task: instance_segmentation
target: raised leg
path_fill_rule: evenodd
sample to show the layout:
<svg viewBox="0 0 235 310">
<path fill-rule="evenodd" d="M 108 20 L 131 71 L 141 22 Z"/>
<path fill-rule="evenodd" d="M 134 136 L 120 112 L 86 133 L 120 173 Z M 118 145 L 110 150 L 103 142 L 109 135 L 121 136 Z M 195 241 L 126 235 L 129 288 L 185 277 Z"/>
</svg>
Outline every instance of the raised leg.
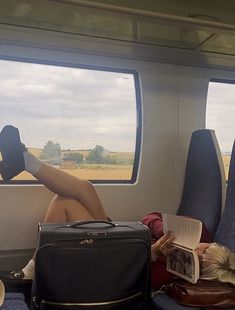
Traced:
<svg viewBox="0 0 235 310">
<path fill-rule="evenodd" d="M 75 199 L 67 198 L 56 195 L 51 201 L 48 207 L 47 211 L 45 215 L 44 222 L 70 222 L 82 220 L 91 220 L 95 218 L 89 213 L 89 212 L 79 201 Z"/>
<path fill-rule="evenodd" d="M 2 130 L 0 134 L 0 149 L 3 159 L 0 166 L 0 172 L 4 181 L 8 181 L 25 169 L 27 171 L 33 175 L 50 190 L 60 196 L 77 200 L 83 207 L 85 207 L 94 219 L 99 219 L 103 220 L 107 219 L 103 207 L 94 187 L 88 180 L 77 178 L 61 170 L 59 170 L 54 167 L 44 163 L 29 152 L 21 143 L 18 129 L 10 125 L 6 125 Z"/>
<path fill-rule="evenodd" d="M 88 213 L 95 219 L 107 220 L 103 207 L 97 193 L 93 185 L 89 181 L 75 177 L 61 170 L 55 168 L 44 163 L 42 163 L 41 167 L 38 172 L 33 175 L 50 190 L 55 193 L 61 197 L 70 198 L 75 200 L 87 209 Z"/>
<path fill-rule="evenodd" d="M 0 171 L 4 181 L 7 181 L 25 169 L 35 177 L 50 190 L 56 194 L 50 203 L 44 219 L 45 222 L 69 222 L 83 220 L 107 220 L 102 204 L 94 187 L 89 181 L 72 176 L 66 172 L 44 163 L 29 152 L 25 147 L 21 145 L 18 129 L 9 125 L 4 127 L 0 135 L 0 150 L 3 156 L 3 160 L 0 166 Z M 15 272 L 11 272 L 11 278 L 32 279 L 34 275 L 34 256 L 25 267 L 21 271 Z"/>
</svg>

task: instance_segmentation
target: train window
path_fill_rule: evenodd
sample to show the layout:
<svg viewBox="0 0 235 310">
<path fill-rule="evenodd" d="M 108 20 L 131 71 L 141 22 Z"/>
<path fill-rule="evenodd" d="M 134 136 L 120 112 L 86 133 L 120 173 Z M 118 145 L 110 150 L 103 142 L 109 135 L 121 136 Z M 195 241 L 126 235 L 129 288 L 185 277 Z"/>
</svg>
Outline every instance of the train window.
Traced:
<svg viewBox="0 0 235 310">
<path fill-rule="evenodd" d="M 234 123 L 235 108 L 234 104 L 235 98 L 235 82 L 224 80 L 218 80 L 214 79 L 209 82 L 207 101 L 206 126 L 207 128 L 214 129 L 221 149 L 224 166 L 227 180 L 233 142 L 235 137 L 234 133 L 235 131 L 235 121 Z"/>
<path fill-rule="evenodd" d="M 0 117 L 1 127 L 7 124 L 11 124 L 19 128 L 22 140 L 34 155 L 47 162 L 74 175 L 91 180 L 95 183 L 132 183 L 136 181 L 140 147 L 141 124 L 139 86 L 138 77 L 135 72 L 124 70 L 116 71 L 93 67 L 70 67 L 65 65 L 32 63 L 8 60 L 0 60 L 1 67 L 0 76 L 1 110 Z M 24 172 L 13 179 L 11 183 L 35 183 L 36 181 L 30 174 Z"/>
</svg>

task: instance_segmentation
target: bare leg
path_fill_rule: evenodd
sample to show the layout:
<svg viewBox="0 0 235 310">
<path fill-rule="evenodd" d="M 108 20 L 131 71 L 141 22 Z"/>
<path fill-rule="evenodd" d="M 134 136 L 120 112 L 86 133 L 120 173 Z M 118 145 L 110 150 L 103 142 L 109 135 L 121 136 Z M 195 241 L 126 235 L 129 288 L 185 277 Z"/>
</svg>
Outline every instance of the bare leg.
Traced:
<svg viewBox="0 0 235 310">
<path fill-rule="evenodd" d="M 89 212 L 78 200 L 71 198 L 67 198 L 56 195 L 54 196 L 49 205 L 46 213 L 44 218 L 44 222 L 69 222 L 83 220 L 93 220 L 95 219 Z M 22 270 L 17 272 L 11 272 L 11 277 L 15 278 L 28 279 L 33 279 L 34 275 L 35 257 L 35 253 L 32 258 Z"/>
<path fill-rule="evenodd" d="M 99 198 L 93 185 L 88 181 L 77 178 L 61 170 L 59 170 L 42 162 L 27 150 L 24 145 L 21 144 L 20 137 L 18 129 L 10 125 L 6 125 L 2 130 L 0 134 L 0 150 L 2 155 L 3 161 L 0 161 L 0 172 L 4 180 L 7 181 L 24 170 L 24 169 L 32 174 L 49 189 L 60 196 L 76 199 L 85 207 L 94 218 L 103 220 L 107 218 Z"/>
<path fill-rule="evenodd" d="M 55 168 L 44 163 L 42 163 L 41 167 L 38 171 L 34 176 L 50 190 L 62 197 L 71 198 L 77 200 L 84 207 L 85 207 L 93 218 L 96 219 L 107 220 L 103 207 L 97 193 L 93 185 L 89 181 L 78 178 L 71 175 L 61 170 Z"/>
<path fill-rule="evenodd" d="M 44 222 L 69 222 L 83 220 L 94 220 L 94 218 L 84 206 L 77 200 L 69 198 L 66 198 L 56 195 L 51 201 L 48 207 L 44 220 Z"/>
</svg>

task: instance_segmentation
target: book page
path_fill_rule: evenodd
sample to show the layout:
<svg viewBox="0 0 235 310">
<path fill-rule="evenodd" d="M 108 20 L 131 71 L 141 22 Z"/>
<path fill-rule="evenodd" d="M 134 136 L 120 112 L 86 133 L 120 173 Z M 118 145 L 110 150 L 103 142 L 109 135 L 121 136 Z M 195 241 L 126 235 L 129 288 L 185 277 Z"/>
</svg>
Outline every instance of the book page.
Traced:
<svg viewBox="0 0 235 310">
<path fill-rule="evenodd" d="M 202 230 L 202 222 L 199 220 L 181 216 L 167 214 L 163 214 L 162 216 L 163 220 L 163 230 L 164 234 L 168 232 L 168 231 L 172 231 L 172 232 L 175 237 L 173 244 L 179 245 L 191 249 L 195 249 L 198 245 L 200 241 Z"/>
<path fill-rule="evenodd" d="M 167 271 L 172 273 L 190 282 L 195 283 L 196 283 L 199 277 L 200 270 L 199 267 L 199 261 L 198 256 L 196 252 L 187 250 L 183 248 L 177 247 L 176 247 L 175 251 L 169 255 L 167 257 Z"/>
</svg>

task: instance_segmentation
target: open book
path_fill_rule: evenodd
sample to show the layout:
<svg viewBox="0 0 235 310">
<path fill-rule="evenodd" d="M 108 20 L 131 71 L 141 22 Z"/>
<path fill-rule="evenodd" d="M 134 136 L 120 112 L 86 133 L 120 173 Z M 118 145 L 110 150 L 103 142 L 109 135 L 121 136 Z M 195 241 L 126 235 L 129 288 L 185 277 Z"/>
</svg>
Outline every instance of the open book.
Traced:
<svg viewBox="0 0 235 310">
<path fill-rule="evenodd" d="M 199 277 L 200 273 L 200 269 L 198 256 L 195 250 L 199 244 L 202 232 L 202 221 L 194 219 L 181 216 L 167 214 L 163 214 L 163 232 L 166 233 L 171 230 L 175 238 L 172 244 L 176 248 L 173 253 L 167 256 L 167 271 L 168 271 L 180 277 L 193 283 L 196 283 Z"/>
</svg>

